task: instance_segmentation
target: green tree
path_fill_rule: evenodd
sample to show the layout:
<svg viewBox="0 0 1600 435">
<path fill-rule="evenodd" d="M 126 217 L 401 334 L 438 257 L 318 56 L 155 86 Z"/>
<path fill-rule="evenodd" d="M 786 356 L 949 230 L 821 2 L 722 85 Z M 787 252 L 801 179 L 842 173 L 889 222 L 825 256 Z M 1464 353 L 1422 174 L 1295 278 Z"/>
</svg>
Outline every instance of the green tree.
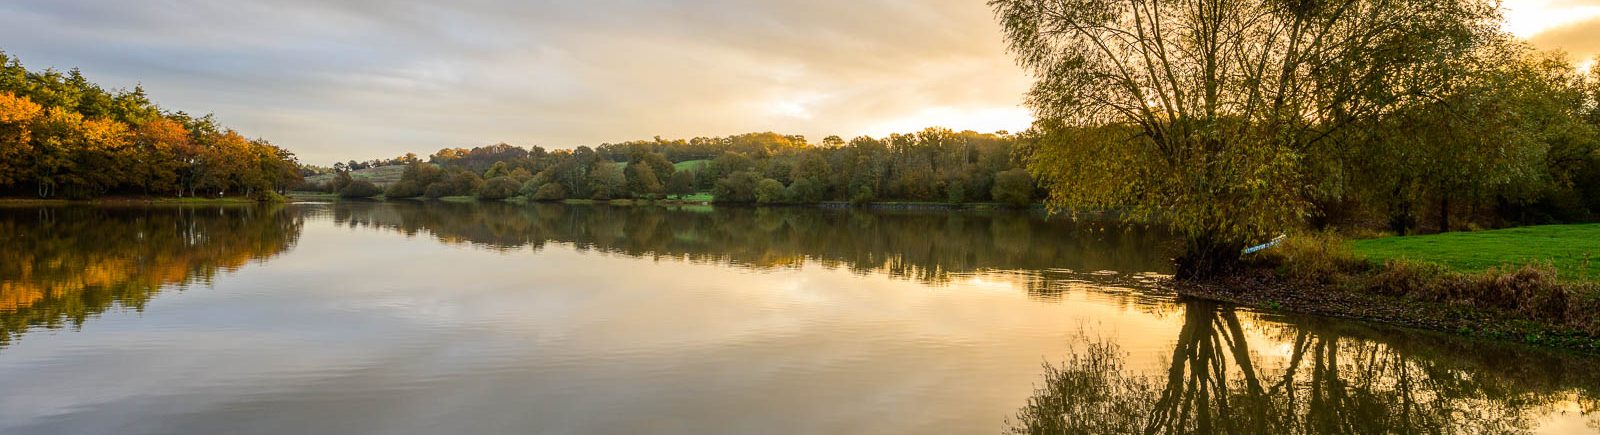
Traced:
<svg viewBox="0 0 1600 435">
<path fill-rule="evenodd" d="M 1232 269 L 1244 244 L 1302 225 L 1311 208 L 1318 171 L 1302 157 L 1336 139 L 1342 131 L 1437 90 L 1453 78 L 1451 63 L 1496 33 L 1494 5 L 1470 0 L 1337 0 L 1288 4 L 1271 0 L 1210 0 L 1118 3 L 1095 0 L 990 0 L 1017 61 L 1038 78 L 1027 99 L 1039 122 L 1027 165 L 1050 191 L 1050 203 L 1057 209 L 1119 210 L 1134 218 L 1163 221 L 1185 235 L 1186 245 L 1176 270 L 1181 279 L 1211 276 Z"/>
<path fill-rule="evenodd" d="M 558 201 L 566 199 L 567 193 L 564 187 L 558 183 L 546 183 L 537 189 L 537 190 L 531 197 L 532 200 L 539 201 Z"/>
<path fill-rule="evenodd" d="M 384 191 L 371 182 L 363 179 L 358 179 L 352 181 L 338 192 L 339 196 L 345 198 L 369 198 L 377 196 L 383 193 Z"/>
<path fill-rule="evenodd" d="M 774 204 L 788 202 L 786 196 L 785 187 L 782 182 L 770 178 L 760 179 L 757 183 L 755 190 L 756 202 L 763 204 Z"/>
<path fill-rule="evenodd" d="M 994 200 L 1009 205 L 1019 207 L 1027 206 L 1031 202 L 1035 186 L 1032 177 L 1024 169 L 1013 169 L 996 174 L 992 189 L 990 193 Z"/>
<path fill-rule="evenodd" d="M 642 162 L 629 163 L 625 170 L 627 181 L 627 190 L 636 195 L 650 198 L 654 198 L 665 192 L 665 188 L 658 178 L 656 170 L 649 164 Z"/>
<path fill-rule="evenodd" d="M 481 200 L 501 200 L 509 198 L 516 195 L 521 186 L 515 179 L 508 175 L 505 175 L 488 180 L 478 192 L 476 197 Z"/>
<path fill-rule="evenodd" d="M 733 203 L 750 203 L 756 201 L 756 185 L 761 179 L 757 173 L 750 171 L 739 171 L 732 174 L 716 182 L 712 192 L 714 202 Z"/>
<path fill-rule="evenodd" d="M 608 161 L 596 162 L 589 175 L 589 183 L 590 199 L 605 200 L 626 196 L 627 190 L 627 178 L 621 165 Z"/>
<path fill-rule="evenodd" d="M 673 173 L 668 182 L 666 188 L 667 194 L 681 197 L 693 194 L 695 193 L 696 179 L 696 175 L 694 171 L 677 171 Z"/>
</svg>

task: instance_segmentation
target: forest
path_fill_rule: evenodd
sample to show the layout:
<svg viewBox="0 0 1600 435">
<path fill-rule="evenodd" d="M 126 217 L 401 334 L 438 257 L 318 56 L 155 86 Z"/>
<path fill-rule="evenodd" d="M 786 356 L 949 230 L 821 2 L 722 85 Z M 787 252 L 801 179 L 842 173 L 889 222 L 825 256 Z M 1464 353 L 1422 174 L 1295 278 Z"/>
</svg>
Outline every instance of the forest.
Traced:
<svg viewBox="0 0 1600 435">
<path fill-rule="evenodd" d="M 430 198 L 465 195 L 493 201 L 518 196 L 537 201 L 576 199 L 655 199 L 709 192 L 716 203 L 793 204 L 843 200 L 851 202 L 910 201 L 960 203 L 989 201 L 1027 206 L 1035 197 L 1036 186 L 1014 156 L 1022 136 L 1001 132 L 991 134 L 931 128 L 911 134 L 892 134 L 881 139 L 864 136 L 847 141 L 832 135 L 814 144 L 802 136 L 761 133 L 682 140 L 656 139 L 552 150 L 536 147 L 530 149 L 504 144 L 481 147 L 443 149 L 423 159 L 412 154 L 391 159 L 336 164 L 332 180 L 308 183 L 307 189 L 337 193 L 347 197 Z M 383 187 L 349 176 L 350 169 L 399 164 L 408 165 L 399 180 Z"/>
<path fill-rule="evenodd" d="M 219 124 L 211 115 L 196 117 L 181 111 L 168 111 L 153 103 L 142 88 L 108 90 L 86 79 L 77 68 L 65 73 L 51 69 L 30 72 L 19 60 L 0 51 L 0 196 L 83 199 L 117 195 L 200 197 L 238 196 L 270 200 L 302 180 L 294 154 L 263 139 L 253 139 Z"/>
</svg>

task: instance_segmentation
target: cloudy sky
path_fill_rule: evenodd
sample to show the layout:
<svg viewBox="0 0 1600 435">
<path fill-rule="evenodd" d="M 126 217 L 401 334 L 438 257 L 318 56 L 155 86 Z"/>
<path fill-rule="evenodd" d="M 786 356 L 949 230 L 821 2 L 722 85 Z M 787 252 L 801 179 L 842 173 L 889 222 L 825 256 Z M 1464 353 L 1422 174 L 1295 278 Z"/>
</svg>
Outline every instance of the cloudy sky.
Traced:
<svg viewBox="0 0 1600 435">
<path fill-rule="evenodd" d="M 297 151 L 304 161 L 321 164 L 500 142 L 558 148 L 661 136 L 674 138 L 771 131 L 821 137 L 912 131 L 931 125 L 983 131 L 1024 129 L 1031 118 L 1019 104 L 1029 79 L 1008 58 L 992 16 L 982 0 L 532 0 L 388 0 L 8 0 L 0 3 L 0 48 L 34 68 L 82 68 L 91 79 L 114 88 L 142 84 L 163 107 L 195 113 L 213 112 L 227 125 Z M 1508 29 L 1545 47 L 1562 48 L 1586 58 L 1600 52 L 1600 0 L 1508 0 Z"/>
</svg>

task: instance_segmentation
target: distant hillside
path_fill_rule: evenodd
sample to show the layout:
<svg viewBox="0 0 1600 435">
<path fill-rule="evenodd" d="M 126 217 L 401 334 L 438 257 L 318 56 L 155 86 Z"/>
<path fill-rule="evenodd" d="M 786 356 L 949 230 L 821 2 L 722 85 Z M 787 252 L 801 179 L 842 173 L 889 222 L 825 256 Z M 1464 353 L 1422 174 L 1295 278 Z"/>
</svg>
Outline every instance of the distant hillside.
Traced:
<svg viewBox="0 0 1600 435">
<path fill-rule="evenodd" d="M 384 187 L 399 180 L 406 166 L 402 165 L 392 165 L 390 166 L 382 166 L 352 171 L 351 174 L 352 178 L 366 180 L 379 186 Z M 304 177 L 307 184 L 321 184 L 333 181 L 334 174 L 330 173 Z"/>
</svg>

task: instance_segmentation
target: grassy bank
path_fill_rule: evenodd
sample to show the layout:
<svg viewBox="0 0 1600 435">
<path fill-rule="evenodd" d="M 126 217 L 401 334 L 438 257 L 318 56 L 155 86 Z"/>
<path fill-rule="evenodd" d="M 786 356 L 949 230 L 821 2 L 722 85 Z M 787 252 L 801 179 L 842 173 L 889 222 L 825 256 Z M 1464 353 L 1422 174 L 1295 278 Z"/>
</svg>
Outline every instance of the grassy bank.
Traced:
<svg viewBox="0 0 1600 435">
<path fill-rule="evenodd" d="M 1352 241 L 1351 246 L 1355 254 L 1376 261 L 1402 260 L 1435 263 L 1459 272 L 1485 272 L 1491 269 L 1512 267 L 1535 263 L 1547 264 L 1555 268 L 1560 279 L 1579 281 L 1600 281 L 1600 274 L 1593 271 L 1591 263 L 1600 252 L 1600 224 L 1533 226 L 1497 230 L 1369 239 Z"/>
<path fill-rule="evenodd" d="M 1600 354 L 1600 283 L 1589 281 L 1581 271 L 1562 271 L 1562 267 L 1583 267 L 1582 254 L 1597 244 L 1590 227 L 1580 225 L 1382 239 L 1349 242 L 1332 235 L 1294 236 L 1278 247 L 1247 258 L 1243 271 L 1213 282 L 1175 283 L 1176 290 L 1183 295 L 1260 307 L 1336 317 L 1363 319 L 1474 336 L 1564 348 Z"/>
</svg>

